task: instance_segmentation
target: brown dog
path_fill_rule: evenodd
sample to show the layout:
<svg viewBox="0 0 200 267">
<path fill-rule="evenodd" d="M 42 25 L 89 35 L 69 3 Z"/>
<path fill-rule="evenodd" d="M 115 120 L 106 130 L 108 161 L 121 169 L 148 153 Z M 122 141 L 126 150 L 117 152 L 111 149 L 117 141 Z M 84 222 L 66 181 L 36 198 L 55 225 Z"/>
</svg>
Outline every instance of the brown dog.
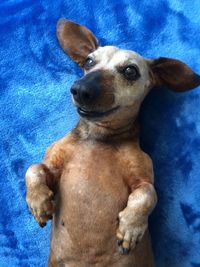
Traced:
<svg viewBox="0 0 200 267">
<path fill-rule="evenodd" d="M 200 85 L 200 77 L 196 74 L 186 65 L 178 60 L 163 58 L 148 60 L 131 51 L 122 50 L 112 46 L 100 47 L 97 40 L 91 32 L 84 27 L 67 20 L 61 19 L 58 24 L 57 29 L 58 38 L 62 47 L 67 54 L 85 70 L 85 76 L 74 83 L 71 89 L 74 103 L 81 118 L 76 128 L 70 133 L 49 147 L 43 163 L 32 165 L 28 170 L 26 175 L 27 195 L 27 202 L 34 216 L 41 226 L 45 225 L 48 219 L 53 217 L 51 243 L 51 249 L 48 266 L 85 267 L 93 266 L 108 267 L 153 267 L 154 263 L 148 231 L 148 217 L 155 206 L 157 199 L 155 190 L 153 185 L 154 181 L 152 163 L 150 158 L 139 148 L 136 120 L 141 103 L 151 88 L 163 85 L 180 92 L 188 90 Z"/>
</svg>

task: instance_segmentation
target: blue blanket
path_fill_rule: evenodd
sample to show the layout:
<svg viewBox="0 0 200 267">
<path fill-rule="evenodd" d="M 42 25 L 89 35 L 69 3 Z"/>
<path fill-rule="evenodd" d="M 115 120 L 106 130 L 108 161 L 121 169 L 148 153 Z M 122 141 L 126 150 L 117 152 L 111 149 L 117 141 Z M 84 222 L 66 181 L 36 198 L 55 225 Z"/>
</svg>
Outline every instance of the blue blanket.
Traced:
<svg viewBox="0 0 200 267">
<path fill-rule="evenodd" d="M 0 110 L 1 116 L 0 127 L 1 131 L 0 148 L 1 157 L 0 174 L 0 267 L 45 267 L 49 251 L 50 229 L 50 221 L 44 229 L 40 228 L 28 211 L 25 201 L 25 192 L 24 174 L 30 164 L 41 161 L 47 146 L 55 140 L 61 137 L 75 125 L 78 118 L 71 102 L 69 89 L 74 80 L 81 76 L 82 72 L 60 49 L 55 33 L 56 22 L 61 17 L 65 17 L 87 26 L 97 35 L 102 45 L 111 44 L 136 51 L 147 57 L 155 58 L 161 56 L 177 58 L 189 64 L 196 72 L 200 73 L 200 0 L 194 0 L 136 0 L 132 1 L 122 0 L 99 1 L 87 0 L 59 0 L 55 1 L 49 0 L 0 0 Z M 141 131 L 141 144 L 143 148 L 153 159 L 159 202 L 150 220 L 150 227 L 152 235 L 154 250 L 158 267 L 200 267 L 200 126 L 200 88 L 181 94 L 173 93 L 164 88 L 151 92 L 144 102 L 140 115 Z"/>
</svg>

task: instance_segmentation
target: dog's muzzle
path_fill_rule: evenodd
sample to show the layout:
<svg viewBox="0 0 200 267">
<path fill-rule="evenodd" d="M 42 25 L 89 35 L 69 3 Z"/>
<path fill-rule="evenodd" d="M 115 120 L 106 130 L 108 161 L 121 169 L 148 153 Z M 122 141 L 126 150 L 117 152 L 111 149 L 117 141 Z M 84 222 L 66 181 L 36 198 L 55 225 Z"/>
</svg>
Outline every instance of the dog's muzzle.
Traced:
<svg viewBox="0 0 200 267">
<path fill-rule="evenodd" d="M 101 91 L 101 72 L 99 71 L 95 71 L 88 74 L 79 80 L 74 83 L 70 91 L 74 99 L 80 106 L 84 106 L 93 105 L 100 95 Z"/>
</svg>

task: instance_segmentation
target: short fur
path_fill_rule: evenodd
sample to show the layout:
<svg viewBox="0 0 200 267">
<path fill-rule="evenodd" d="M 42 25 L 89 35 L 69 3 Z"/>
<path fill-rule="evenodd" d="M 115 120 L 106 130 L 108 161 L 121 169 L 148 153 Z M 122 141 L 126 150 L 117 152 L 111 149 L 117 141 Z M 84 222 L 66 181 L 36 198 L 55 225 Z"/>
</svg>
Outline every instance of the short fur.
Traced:
<svg viewBox="0 0 200 267">
<path fill-rule="evenodd" d="M 186 65 L 178 60 L 163 58 L 148 60 L 131 51 L 122 50 L 112 46 L 99 47 L 96 38 L 87 28 L 63 19 L 58 22 L 57 28 L 58 38 L 62 47 L 66 53 L 83 68 L 88 55 L 94 60 L 95 65 L 85 71 L 85 80 L 96 72 L 100 73 L 100 82 L 101 92 L 96 102 L 91 104 L 80 103 L 73 98 L 75 106 L 91 113 L 96 112 L 104 113 L 109 110 L 113 110 L 109 115 L 98 118 L 81 118 L 76 128 L 62 139 L 54 143 L 47 151 L 43 163 L 32 165 L 28 170 L 26 175 L 27 193 L 27 202 L 33 214 L 40 225 L 44 226 L 47 220 L 53 216 L 51 248 L 48 267 L 62 266 L 75 267 L 94 266 L 125 267 L 153 267 L 154 263 L 150 240 L 148 232 L 148 218 L 155 206 L 157 201 L 156 193 L 153 185 L 154 181 L 153 170 L 151 159 L 139 147 L 138 136 L 137 117 L 141 103 L 150 90 L 154 87 L 164 85 L 176 91 L 183 91 L 191 89 L 200 84 L 200 77 L 196 74 Z M 133 81 L 127 80 L 121 72 L 127 64 L 136 66 L 140 74 L 137 80 Z"/>
</svg>

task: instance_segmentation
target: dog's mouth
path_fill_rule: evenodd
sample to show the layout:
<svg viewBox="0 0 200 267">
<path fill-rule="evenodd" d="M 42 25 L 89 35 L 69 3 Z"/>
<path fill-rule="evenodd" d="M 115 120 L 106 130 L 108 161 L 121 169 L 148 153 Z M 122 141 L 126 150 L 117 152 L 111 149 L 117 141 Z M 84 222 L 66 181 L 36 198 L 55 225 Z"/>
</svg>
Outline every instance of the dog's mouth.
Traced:
<svg viewBox="0 0 200 267">
<path fill-rule="evenodd" d="M 90 119 L 96 119 L 107 116 L 116 111 L 120 108 L 119 107 L 120 106 L 115 107 L 109 110 L 102 112 L 96 111 L 92 111 L 86 110 L 82 108 L 79 107 L 78 109 L 77 107 L 77 111 L 80 116 L 83 117 Z"/>
</svg>

